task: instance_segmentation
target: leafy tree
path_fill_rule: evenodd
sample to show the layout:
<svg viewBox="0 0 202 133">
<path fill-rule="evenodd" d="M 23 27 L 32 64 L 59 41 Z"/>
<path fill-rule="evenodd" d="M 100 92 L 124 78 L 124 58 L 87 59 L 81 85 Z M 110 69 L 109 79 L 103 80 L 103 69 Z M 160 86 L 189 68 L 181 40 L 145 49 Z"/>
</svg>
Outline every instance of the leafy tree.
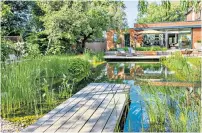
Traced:
<svg viewBox="0 0 202 133">
<path fill-rule="evenodd" d="M 147 12 L 143 13 L 145 14 L 143 15 L 139 13 L 138 15 L 137 22 L 140 23 L 144 23 L 161 22 L 167 22 L 180 21 L 184 20 L 185 16 L 184 17 L 184 12 L 181 8 L 180 5 L 176 4 L 172 4 L 169 8 L 166 4 L 166 3 L 158 5 L 157 3 L 152 3 L 148 5 Z M 167 7 L 165 7 L 166 5 Z"/>
<path fill-rule="evenodd" d="M 147 8 L 149 4 L 148 1 L 144 0 L 139 0 L 138 3 L 138 8 L 139 14 L 143 14 L 147 12 Z"/>
<path fill-rule="evenodd" d="M 26 26 L 29 19 L 30 10 L 29 6 L 30 8 L 31 1 L 3 1 L 2 3 L 1 1 L 2 9 L 2 13 L 1 26 L 3 33 L 1 34 L 6 35 L 18 35 L 22 33 L 25 29 Z"/>
<path fill-rule="evenodd" d="M 198 0 L 182 0 L 178 3 L 180 4 L 173 3 L 169 0 L 162 0 L 160 4 L 154 3 L 155 2 L 149 4 L 146 0 L 139 0 L 138 5 L 138 12 L 139 10 L 137 21 L 139 23 L 143 23 L 158 22 L 162 22 L 179 21 L 183 21 L 184 19 L 184 14 L 189 8 L 193 8 L 195 12 L 197 12 L 199 11 L 201 6 L 201 2 Z"/>
<path fill-rule="evenodd" d="M 186 11 L 190 8 L 194 8 L 192 9 L 196 12 L 200 11 L 201 3 L 201 1 L 199 0 L 180 0 L 180 2 L 181 8 L 185 11 Z"/>
<path fill-rule="evenodd" d="M 94 38 L 98 38 L 102 36 L 103 32 L 111 28 L 122 28 L 126 25 L 125 22 L 125 14 L 123 10 L 125 8 L 123 2 L 111 1 L 106 0 L 104 1 L 87 1 L 83 2 L 73 1 L 49 1 L 37 3 L 45 13 L 41 20 L 43 21 L 45 29 L 46 34 L 48 34 L 48 38 L 49 42 L 48 41 L 47 49 L 55 45 L 63 46 L 66 50 L 73 46 L 77 44 L 83 48 L 85 47 L 85 43 L 90 39 Z"/>
</svg>

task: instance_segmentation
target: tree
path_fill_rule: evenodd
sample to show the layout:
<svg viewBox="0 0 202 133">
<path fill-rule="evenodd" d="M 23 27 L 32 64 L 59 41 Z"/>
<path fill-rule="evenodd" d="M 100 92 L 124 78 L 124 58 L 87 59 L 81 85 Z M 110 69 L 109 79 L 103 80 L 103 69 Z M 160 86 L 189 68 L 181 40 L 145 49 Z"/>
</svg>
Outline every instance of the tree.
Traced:
<svg viewBox="0 0 202 133">
<path fill-rule="evenodd" d="M 185 11 L 186 11 L 190 8 L 193 8 L 194 12 L 196 12 L 200 11 L 201 5 L 201 1 L 199 0 L 180 0 L 180 4 L 182 9 Z"/>
<path fill-rule="evenodd" d="M 4 35 L 19 35 L 25 30 L 25 26 L 26 27 L 30 17 L 30 6 L 32 2 L 33 1 L 3 1 L 2 3 L 1 1 L 2 9 L 2 13 L 3 11 L 1 22 L 1 27 Z"/>
<path fill-rule="evenodd" d="M 148 2 L 148 1 L 143 0 L 139 0 L 138 3 L 138 8 L 139 14 L 145 14 L 147 12 Z"/>
<path fill-rule="evenodd" d="M 66 50 L 73 45 L 77 44 L 83 48 L 84 48 L 87 40 L 94 38 L 98 38 L 103 35 L 103 31 L 107 31 L 111 28 L 115 29 L 119 28 L 123 28 L 125 25 L 125 14 L 123 10 L 124 6 L 123 2 L 103 0 L 104 1 L 87 1 L 83 2 L 73 1 L 51 1 L 41 2 L 38 4 L 45 13 L 42 18 L 43 24 L 44 22 L 45 31 L 48 35 L 49 42 L 48 45 L 48 49 L 53 46 L 57 45 L 60 46 L 64 46 Z"/>
<path fill-rule="evenodd" d="M 147 11 L 142 15 L 140 12 L 138 15 L 137 22 L 140 23 L 145 23 L 162 22 L 167 22 L 180 21 L 184 20 L 185 16 L 184 17 L 184 12 L 181 8 L 179 4 L 174 4 L 170 5 L 170 7 L 169 8 L 167 4 L 166 6 L 166 3 L 158 5 L 157 3 L 150 3 L 147 8 Z"/>
<path fill-rule="evenodd" d="M 137 20 L 139 24 L 140 23 L 144 23 L 157 22 L 162 22 L 179 21 L 183 21 L 185 16 L 184 17 L 184 13 L 188 11 L 189 8 L 193 8 L 195 12 L 197 12 L 199 11 L 201 6 L 201 2 L 198 0 L 181 0 L 178 4 L 170 2 L 170 0 L 164 0 L 159 4 L 153 2 L 153 3 L 148 4 L 148 2 L 144 0 L 139 0 L 138 5 L 138 11 L 139 11 Z"/>
</svg>

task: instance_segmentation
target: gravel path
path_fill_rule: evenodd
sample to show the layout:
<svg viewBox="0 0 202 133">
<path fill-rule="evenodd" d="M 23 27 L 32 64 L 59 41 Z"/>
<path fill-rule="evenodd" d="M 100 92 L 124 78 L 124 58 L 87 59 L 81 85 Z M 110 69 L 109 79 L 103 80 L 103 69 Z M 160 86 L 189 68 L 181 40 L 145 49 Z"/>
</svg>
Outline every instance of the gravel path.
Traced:
<svg viewBox="0 0 202 133">
<path fill-rule="evenodd" d="M 0 117 L 1 124 L 1 128 L 0 132 L 3 133 L 20 132 L 19 131 L 23 129 L 24 128 L 13 123 L 8 121 L 8 120 L 3 119 Z"/>
</svg>

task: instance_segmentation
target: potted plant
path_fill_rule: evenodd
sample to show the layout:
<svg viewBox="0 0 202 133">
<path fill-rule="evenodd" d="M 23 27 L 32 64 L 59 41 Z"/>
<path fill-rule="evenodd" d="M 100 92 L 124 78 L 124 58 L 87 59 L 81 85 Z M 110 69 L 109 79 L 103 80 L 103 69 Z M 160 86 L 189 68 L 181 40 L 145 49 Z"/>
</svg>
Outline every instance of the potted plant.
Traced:
<svg viewBox="0 0 202 133">
<path fill-rule="evenodd" d="M 121 42 L 120 37 L 116 42 L 116 47 L 119 48 L 121 47 Z"/>
</svg>

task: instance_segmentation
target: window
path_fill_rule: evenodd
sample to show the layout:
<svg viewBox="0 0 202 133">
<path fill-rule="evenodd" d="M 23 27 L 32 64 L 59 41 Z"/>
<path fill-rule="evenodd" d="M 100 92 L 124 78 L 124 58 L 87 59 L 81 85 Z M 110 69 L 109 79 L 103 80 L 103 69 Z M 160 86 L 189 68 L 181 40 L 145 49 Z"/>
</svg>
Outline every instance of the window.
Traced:
<svg viewBox="0 0 202 133">
<path fill-rule="evenodd" d="M 180 34 L 179 35 L 179 40 L 178 41 L 181 49 L 186 49 L 191 48 L 191 34 L 189 33 L 182 33 Z"/>
</svg>

